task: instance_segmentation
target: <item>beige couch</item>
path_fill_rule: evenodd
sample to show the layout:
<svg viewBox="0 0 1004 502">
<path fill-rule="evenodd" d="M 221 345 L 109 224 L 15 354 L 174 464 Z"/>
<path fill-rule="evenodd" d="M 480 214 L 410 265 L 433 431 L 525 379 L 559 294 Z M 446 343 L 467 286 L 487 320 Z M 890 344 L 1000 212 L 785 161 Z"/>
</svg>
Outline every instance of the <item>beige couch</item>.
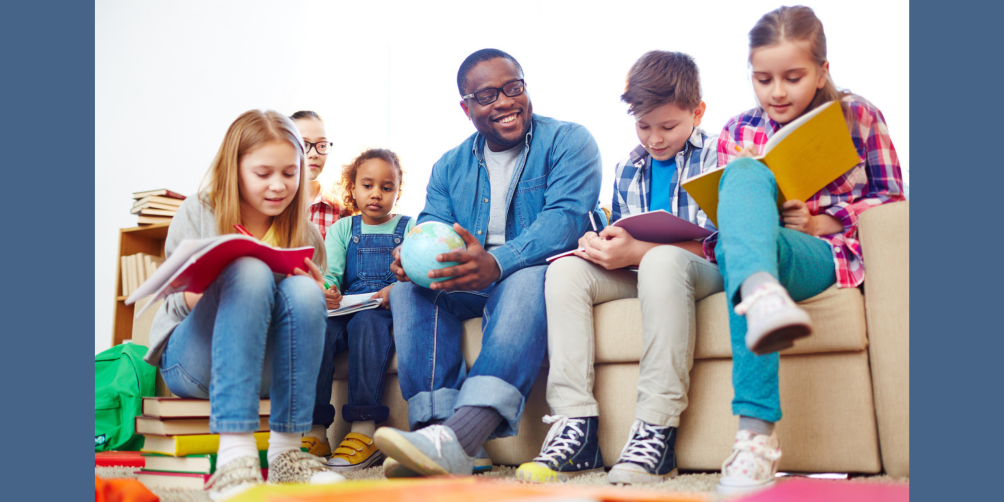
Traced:
<svg viewBox="0 0 1004 502">
<path fill-rule="evenodd" d="M 784 471 L 886 473 L 896 476 L 909 476 L 909 204 L 905 202 L 874 207 L 860 217 L 860 235 L 868 272 L 863 290 L 832 288 L 802 303 L 815 322 L 815 334 L 782 353 L 779 381 L 784 418 L 776 426 L 784 454 L 779 468 Z M 721 292 L 698 303 L 698 331 L 688 408 L 683 415 L 676 449 L 681 469 L 717 470 L 730 452 L 738 421 L 731 413 L 731 358 L 725 296 Z M 595 394 L 600 406 L 600 441 L 607 467 L 615 463 L 634 418 L 635 389 L 642 346 L 640 304 L 633 298 L 601 304 L 595 308 L 596 342 Z M 485 447 L 496 464 L 517 465 L 535 457 L 549 428 L 540 419 L 549 412 L 545 398 L 547 368 L 545 363 L 527 401 L 518 436 L 488 442 Z M 407 406 L 399 390 L 395 358 L 386 378 L 384 401 L 392 410 L 387 425 L 407 429 Z M 469 365 L 476 359 L 481 343 L 480 317 L 464 323 L 464 352 Z M 344 353 L 337 360 L 332 402 L 339 411 L 347 398 L 347 361 Z M 348 426 L 339 416 L 328 433 L 333 444 L 348 432 Z"/>
</svg>

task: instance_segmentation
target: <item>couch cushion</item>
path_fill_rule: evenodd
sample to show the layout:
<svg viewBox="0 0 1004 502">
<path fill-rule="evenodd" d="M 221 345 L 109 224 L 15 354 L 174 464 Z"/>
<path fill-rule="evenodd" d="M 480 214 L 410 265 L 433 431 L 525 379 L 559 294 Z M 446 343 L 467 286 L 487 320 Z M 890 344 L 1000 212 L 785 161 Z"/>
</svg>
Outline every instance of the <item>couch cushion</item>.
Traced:
<svg viewBox="0 0 1004 502">
<path fill-rule="evenodd" d="M 813 320 L 816 334 L 797 342 L 792 348 L 782 351 L 782 355 L 853 351 L 863 350 L 868 347 L 863 298 L 859 288 L 840 289 L 834 286 L 814 297 L 799 303 L 807 310 Z M 597 333 L 607 335 L 598 336 L 596 343 L 596 363 L 616 363 L 639 362 L 642 351 L 642 328 L 640 302 L 636 299 L 623 299 L 597 305 L 594 310 L 594 325 Z M 697 320 L 698 330 L 694 360 L 714 358 L 731 358 L 731 348 L 728 327 L 727 308 L 724 293 L 717 293 L 697 303 Z M 481 317 L 464 321 L 464 353 L 468 368 L 472 365 L 481 349 Z M 336 359 L 335 379 L 347 378 L 347 354 L 341 354 Z M 397 359 L 396 354 L 388 368 L 389 373 L 397 374 Z"/>
<path fill-rule="evenodd" d="M 797 341 L 795 346 L 782 352 L 782 355 L 864 350 L 867 346 L 864 305 L 861 293 L 857 288 L 838 289 L 834 286 L 814 297 L 800 303 L 808 312 L 813 320 L 816 335 Z M 624 299 L 597 305 L 594 311 L 594 323 L 597 334 L 596 363 L 639 362 L 642 351 L 642 328 L 640 302 L 636 299 Z M 731 358 L 731 346 L 728 328 L 727 305 L 724 293 L 717 293 L 697 303 L 697 323 L 698 329 L 694 359 L 721 358 Z M 615 332 L 617 336 L 601 335 Z"/>
</svg>

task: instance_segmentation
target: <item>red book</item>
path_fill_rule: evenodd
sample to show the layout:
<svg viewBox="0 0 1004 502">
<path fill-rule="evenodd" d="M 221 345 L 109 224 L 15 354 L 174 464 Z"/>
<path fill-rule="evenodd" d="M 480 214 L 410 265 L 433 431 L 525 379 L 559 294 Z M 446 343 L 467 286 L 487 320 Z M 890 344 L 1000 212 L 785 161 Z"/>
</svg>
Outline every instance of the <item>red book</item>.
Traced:
<svg viewBox="0 0 1004 502">
<path fill-rule="evenodd" d="M 210 478 L 212 474 L 151 471 L 141 470 L 136 473 L 138 480 L 148 488 L 170 488 L 193 489 L 203 489 L 204 485 Z M 262 469 L 262 477 L 267 480 L 267 475 L 268 469 Z"/>
<path fill-rule="evenodd" d="M 153 294 L 154 298 L 150 300 L 136 316 L 140 315 L 148 307 L 167 295 L 181 291 L 196 293 L 202 293 L 230 263 L 239 257 L 252 256 L 265 262 L 277 274 L 291 274 L 295 268 L 307 271 L 304 259 L 313 257 L 314 248 L 310 246 L 286 249 L 274 248 L 263 243 L 252 237 L 236 234 L 228 234 L 218 237 L 195 240 L 183 240 L 169 257 L 156 270 L 153 275 L 130 295 L 125 303 L 129 305 L 140 299 Z"/>
<path fill-rule="evenodd" d="M 108 451 L 104 452 L 95 452 L 95 466 L 114 466 L 141 467 L 145 467 L 145 458 L 137 451 Z"/>
<path fill-rule="evenodd" d="M 777 482 L 775 486 L 752 495 L 743 498 L 741 502 L 794 502 L 798 501 L 835 502 L 853 501 L 858 502 L 909 502 L 909 484 L 892 484 L 846 481 L 813 480 L 809 479 L 791 479 Z"/>
</svg>

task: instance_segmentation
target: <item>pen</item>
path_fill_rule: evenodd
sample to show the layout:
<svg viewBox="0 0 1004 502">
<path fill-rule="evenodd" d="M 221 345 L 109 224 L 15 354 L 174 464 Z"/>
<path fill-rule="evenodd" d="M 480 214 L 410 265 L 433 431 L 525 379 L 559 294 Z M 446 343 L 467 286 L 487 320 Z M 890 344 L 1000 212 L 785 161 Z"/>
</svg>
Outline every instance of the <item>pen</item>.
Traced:
<svg viewBox="0 0 1004 502">
<path fill-rule="evenodd" d="M 244 235 L 248 236 L 253 237 L 253 235 L 241 225 L 239 224 L 235 224 L 234 227 L 238 232 Z"/>
<path fill-rule="evenodd" d="M 596 224 L 594 218 L 593 213 L 591 210 L 588 214 L 592 228 L 594 232 L 598 233 L 599 231 Z"/>
</svg>

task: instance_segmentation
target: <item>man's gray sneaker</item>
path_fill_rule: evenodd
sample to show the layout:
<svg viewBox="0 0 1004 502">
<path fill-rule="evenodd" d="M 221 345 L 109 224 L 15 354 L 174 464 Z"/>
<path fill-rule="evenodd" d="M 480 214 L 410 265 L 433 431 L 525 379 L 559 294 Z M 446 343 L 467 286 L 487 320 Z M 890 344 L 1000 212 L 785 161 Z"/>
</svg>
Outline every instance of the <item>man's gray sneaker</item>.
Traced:
<svg viewBox="0 0 1004 502">
<path fill-rule="evenodd" d="M 377 430 L 374 438 L 378 447 L 389 457 L 422 476 L 428 476 L 449 474 L 456 475 L 471 475 L 476 460 L 465 453 L 451 428 L 440 425 L 432 425 L 414 432 L 406 432 L 388 427 L 383 427 Z"/>
<path fill-rule="evenodd" d="M 388 457 L 383 464 L 383 470 L 386 478 L 400 478 L 421 477 L 419 473 L 405 466 L 396 460 Z M 472 474 L 477 474 L 489 472 L 493 469 L 493 464 L 491 458 L 482 446 L 476 455 L 472 471 Z"/>
</svg>

